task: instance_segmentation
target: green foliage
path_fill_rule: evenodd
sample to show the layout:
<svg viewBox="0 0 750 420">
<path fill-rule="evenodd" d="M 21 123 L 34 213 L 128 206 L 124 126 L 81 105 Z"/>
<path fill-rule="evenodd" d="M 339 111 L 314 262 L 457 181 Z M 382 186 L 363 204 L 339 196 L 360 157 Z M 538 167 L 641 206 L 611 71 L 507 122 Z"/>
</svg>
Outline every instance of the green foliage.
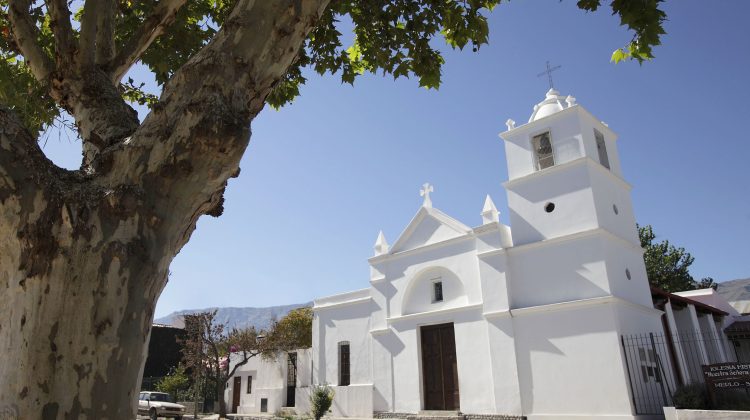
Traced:
<svg viewBox="0 0 750 420">
<path fill-rule="evenodd" d="M 668 292 L 674 292 L 714 287 L 715 289 L 716 285 L 712 278 L 706 278 L 696 281 L 688 271 L 695 258 L 683 248 L 677 248 L 667 240 L 655 242 L 656 237 L 651 226 L 638 226 L 638 230 L 641 247 L 645 249 L 644 258 L 648 280 L 652 285 Z"/>
<path fill-rule="evenodd" d="M 716 390 L 714 398 L 714 403 L 712 408 L 718 410 L 745 411 L 750 411 L 750 399 L 748 396 L 748 391 L 744 389 L 723 389 L 719 390 Z"/>
<path fill-rule="evenodd" d="M 47 93 L 46 87 L 38 83 L 22 59 L 10 54 L 5 54 L 0 50 L 0 104 L 14 110 L 21 119 L 26 127 L 33 133 L 40 133 L 46 127 L 53 124 L 56 118 L 60 116 L 60 111 Z"/>
<path fill-rule="evenodd" d="M 261 352 L 267 357 L 272 357 L 279 352 L 290 351 L 303 348 L 308 348 L 312 346 L 312 309 L 307 307 L 292 310 L 284 317 L 273 324 L 266 337 L 262 342 Z"/>
<path fill-rule="evenodd" d="M 319 386 L 314 386 L 310 396 L 311 409 L 311 413 L 315 420 L 320 420 L 329 410 L 332 404 L 334 396 L 334 392 L 332 388 L 327 385 L 317 385 Z"/>
<path fill-rule="evenodd" d="M 176 401 L 183 401 L 190 398 L 189 390 L 190 386 L 190 382 L 185 370 L 184 366 L 181 365 L 160 380 L 156 385 L 156 390 L 170 394 Z"/>
<path fill-rule="evenodd" d="M 693 383 L 688 385 L 678 387 L 673 394 L 673 398 L 674 406 L 679 409 L 708 409 L 709 407 L 707 394 L 705 385 L 701 383 Z"/>
<path fill-rule="evenodd" d="M 660 36 L 666 33 L 662 25 L 666 19 L 666 15 L 659 7 L 663 0 L 612 0 L 611 5 L 613 15 L 619 15 L 621 26 L 627 26 L 634 34 L 632 39 L 625 47 L 616 49 L 611 56 L 611 61 L 617 63 L 626 59 L 634 59 L 641 63 L 654 57 L 652 47 L 660 45 Z M 577 4 L 579 8 L 589 11 L 596 11 L 599 7 L 602 0 L 579 0 Z"/>
<path fill-rule="evenodd" d="M 380 73 L 394 77 L 412 77 L 418 80 L 419 86 L 429 89 L 437 89 L 441 82 L 441 70 L 444 60 L 435 39 L 441 38 L 450 48 L 463 49 L 469 46 L 474 52 L 489 41 L 489 30 L 486 14 L 499 4 L 501 0 L 332 0 L 299 52 L 298 58 L 265 100 L 275 109 L 288 103 L 300 94 L 300 88 L 306 81 L 303 69 L 310 69 L 321 75 L 328 73 L 337 74 L 343 82 L 353 84 L 358 76 L 368 73 Z M 151 72 L 159 85 L 163 84 L 191 57 L 211 40 L 229 15 L 237 0 L 190 0 L 179 10 L 173 23 L 150 46 L 139 59 Z M 7 17 L 8 0 L 0 0 L 0 101 L 16 110 L 29 128 L 36 133 L 51 124 L 60 112 L 49 96 L 45 84 L 35 81 L 19 56 Z M 615 51 L 611 60 L 635 59 L 640 62 L 653 57 L 652 47 L 659 45 L 666 16 L 659 8 L 661 0 L 612 0 L 611 5 L 612 13 L 620 16 L 621 24 L 628 27 L 635 35 L 628 45 Z M 122 49 L 158 4 L 158 0 L 118 0 L 114 24 L 116 50 Z M 54 42 L 45 2 L 33 2 L 31 16 L 39 31 L 38 42 L 52 59 Z M 157 96 L 144 91 L 142 81 L 130 80 L 120 86 L 123 98 L 130 102 L 151 106 L 157 103 Z M 582 10 L 597 11 L 602 0 L 579 0 L 576 5 Z M 74 12 L 74 18 L 79 20 L 83 14 L 80 8 Z M 351 28 L 352 33 L 342 33 L 343 28 Z M 81 25 L 73 25 L 75 31 Z"/>
</svg>

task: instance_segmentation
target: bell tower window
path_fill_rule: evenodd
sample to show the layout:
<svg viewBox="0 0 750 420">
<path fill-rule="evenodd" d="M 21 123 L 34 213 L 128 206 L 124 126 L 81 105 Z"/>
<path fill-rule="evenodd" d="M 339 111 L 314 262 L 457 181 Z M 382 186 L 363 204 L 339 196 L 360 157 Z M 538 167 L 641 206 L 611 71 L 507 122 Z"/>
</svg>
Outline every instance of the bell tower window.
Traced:
<svg viewBox="0 0 750 420">
<path fill-rule="evenodd" d="M 599 160 L 600 164 L 610 170 L 610 166 L 609 161 L 603 134 L 594 128 L 594 133 L 597 147 Z"/>
<path fill-rule="evenodd" d="M 541 134 L 537 135 L 532 138 L 532 145 L 534 153 L 536 170 L 542 170 L 551 167 L 555 165 L 552 149 L 549 131 Z"/>
</svg>

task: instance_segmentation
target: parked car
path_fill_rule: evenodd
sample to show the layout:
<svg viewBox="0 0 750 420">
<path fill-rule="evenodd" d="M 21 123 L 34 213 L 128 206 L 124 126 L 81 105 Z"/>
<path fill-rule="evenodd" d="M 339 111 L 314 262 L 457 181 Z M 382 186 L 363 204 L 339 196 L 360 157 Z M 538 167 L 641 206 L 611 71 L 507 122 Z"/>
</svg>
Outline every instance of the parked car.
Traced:
<svg viewBox="0 0 750 420">
<path fill-rule="evenodd" d="M 186 410 L 184 406 L 173 402 L 170 395 L 162 392 L 142 391 L 139 396 L 138 407 L 138 414 L 148 415 L 151 420 L 155 420 L 159 417 L 169 417 L 181 420 Z"/>
</svg>

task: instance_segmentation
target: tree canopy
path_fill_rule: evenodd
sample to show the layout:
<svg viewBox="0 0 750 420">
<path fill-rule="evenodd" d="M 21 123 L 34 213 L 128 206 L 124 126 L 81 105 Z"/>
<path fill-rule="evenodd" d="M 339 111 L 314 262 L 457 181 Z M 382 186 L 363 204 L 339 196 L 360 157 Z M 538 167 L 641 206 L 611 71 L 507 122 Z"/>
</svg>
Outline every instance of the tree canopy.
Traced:
<svg viewBox="0 0 750 420">
<path fill-rule="evenodd" d="M 649 225 L 638 226 L 638 230 L 641 246 L 644 250 L 644 260 L 650 284 L 668 292 L 676 292 L 713 287 L 717 287 L 712 278 L 706 277 L 697 282 L 689 272 L 689 268 L 694 261 L 694 257 L 682 247 L 676 247 L 667 240 L 657 241 L 653 228 Z"/>
<path fill-rule="evenodd" d="M 414 77 L 423 88 L 439 88 L 444 60 L 435 39 L 440 37 L 452 48 L 477 50 L 488 42 L 489 32 L 486 14 L 499 4 L 500 0 L 443 1 L 433 0 L 332 0 L 305 41 L 294 62 L 266 99 L 271 106 L 278 107 L 288 103 L 300 94 L 300 88 L 306 81 L 303 70 L 310 69 L 320 74 L 337 74 L 343 82 L 353 84 L 357 77 L 367 72 L 402 77 Z M 149 69 L 160 86 L 212 39 L 225 23 L 237 0 L 104 0 L 94 1 L 88 0 L 72 12 L 73 23 L 64 42 L 76 44 L 75 54 L 91 55 L 96 64 L 109 72 L 121 96 L 127 101 L 153 107 L 158 103 L 158 96 L 144 90 L 144 82 L 123 77 L 137 59 Z M 0 102 L 15 111 L 32 132 L 39 132 L 60 119 L 63 110 L 50 94 L 48 84 L 55 66 L 62 58 L 59 50 L 64 32 L 56 23 L 56 13 L 66 12 L 53 6 L 56 2 L 0 0 Z M 613 0 L 610 4 L 611 11 L 632 33 L 632 39 L 612 54 L 612 60 L 634 59 L 640 62 L 653 58 L 653 47 L 660 44 L 665 14 L 659 7 L 662 0 Z M 601 7 L 602 0 L 579 0 L 576 5 L 583 10 L 593 12 Z M 99 25 L 109 28 L 113 37 L 108 38 L 88 28 Z M 23 47 L 35 41 L 40 48 Z M 343 33 L 343 28 L 351 28 L 351 33 Z M 32 49 L 39 57 L 29 56 Z"/>
</svg>

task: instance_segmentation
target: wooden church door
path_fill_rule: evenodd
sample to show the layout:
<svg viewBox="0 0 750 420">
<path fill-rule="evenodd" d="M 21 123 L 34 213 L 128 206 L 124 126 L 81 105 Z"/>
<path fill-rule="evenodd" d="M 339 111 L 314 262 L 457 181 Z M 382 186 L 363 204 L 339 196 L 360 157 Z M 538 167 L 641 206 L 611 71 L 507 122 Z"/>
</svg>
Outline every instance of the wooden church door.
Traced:
<svg viewBox="0 0 750 420">
<path fill-rule="evenodd" d="M 452 323 L 421 327 L 422 363 L 424 399 L 424 410 L 459 410 L 459 392 L 454 327 Z"/>
<path fill-rule="evenodd" d="M 241 376 L 235 376 L 233 386 L 233 395 L 231 413 L 237 413 L 238 406 L 240 405 L 241 381 L 242 380 Z"/>
</svg>

